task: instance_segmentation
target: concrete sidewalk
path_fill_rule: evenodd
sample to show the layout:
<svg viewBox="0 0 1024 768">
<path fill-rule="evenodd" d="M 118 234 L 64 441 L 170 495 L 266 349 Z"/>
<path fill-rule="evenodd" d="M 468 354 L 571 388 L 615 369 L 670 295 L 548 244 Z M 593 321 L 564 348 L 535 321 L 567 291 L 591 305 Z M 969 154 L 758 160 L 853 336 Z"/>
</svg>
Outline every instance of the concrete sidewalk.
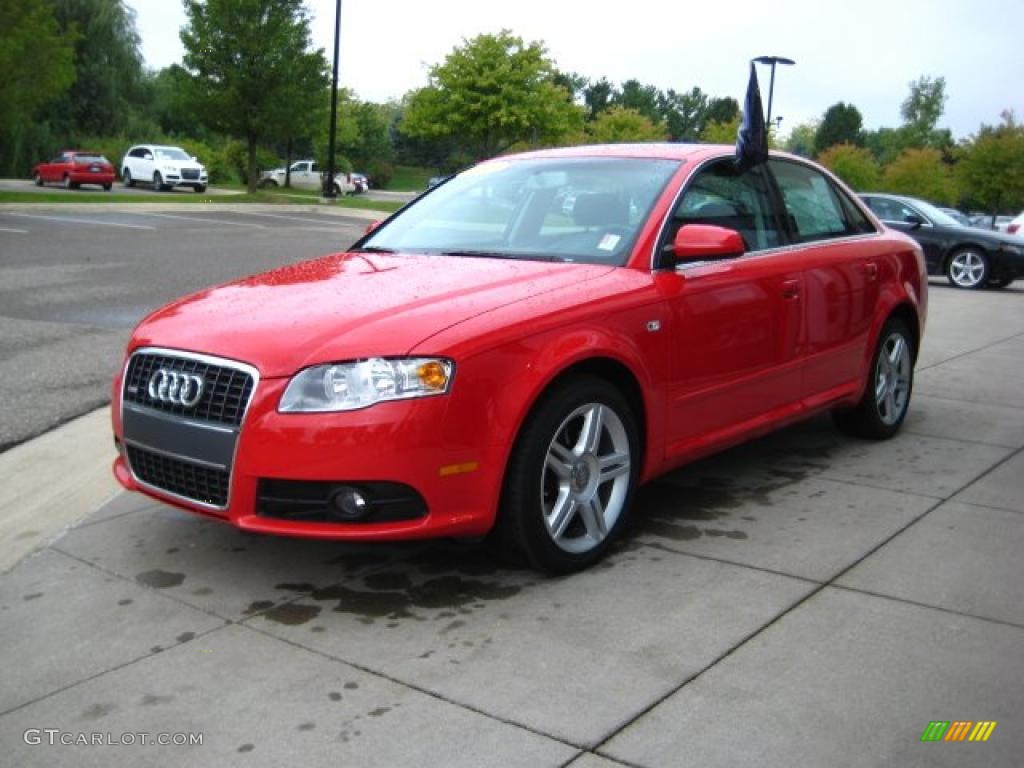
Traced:
<svg viewBox="0 0 1024 768">
<path fill-rule="evenodd" d="M 444 543 L 399 546 L 352 546 L 254 536 L 125 493 L 99 505 L 60 537 L 0 576 L 0 734 L 5 764 L 24 766 L 552 766 L 1017 766 L 1024 751 L 1024 557 L 1024 286 L 1000 292 L 956 292 L 935 281 L 911 413 L 900 436 L 880 445 L 842 438 L 823 417 L 687 467 L 642 489 L 631 533 L 608 562 L 583 574 L 555 580 L 497 566 L 481 552 Z M 42 497 L 30 510 L 20 492 L 4 503 L 0 518 L 23 515 L 2 541 L 6 548 L 28 529 L 44 540 L 69 496 Z M 921 743 L 926 726 L 933 721 L 997 721 L 987 743 Z M 46 487 L 65 472 L 32 441 L 3 478 Z M 78 424 L 84 445 L 107 465 L 113 453 L 102 417 Z M 148 745 L 162 734 L 172 742 L 201 735 L 202 745 Z"/>
</svg>

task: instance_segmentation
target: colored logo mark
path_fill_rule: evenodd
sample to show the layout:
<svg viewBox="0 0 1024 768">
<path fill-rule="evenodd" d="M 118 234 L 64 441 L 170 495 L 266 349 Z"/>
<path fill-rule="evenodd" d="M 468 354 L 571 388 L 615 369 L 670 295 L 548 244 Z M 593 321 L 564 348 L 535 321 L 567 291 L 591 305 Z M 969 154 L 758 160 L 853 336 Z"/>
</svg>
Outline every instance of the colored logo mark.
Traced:
<svg viewBox="0 0 1024 768">
<path fill-rule="evenodd" d="M 954 742 L 968 741 L 973 742 L 987 742 L 998 722 L 996 721 L 931 721 L 923 732 L 920 741 L 925 742 L 935 742 L 939 741 Z"/>
</svg>

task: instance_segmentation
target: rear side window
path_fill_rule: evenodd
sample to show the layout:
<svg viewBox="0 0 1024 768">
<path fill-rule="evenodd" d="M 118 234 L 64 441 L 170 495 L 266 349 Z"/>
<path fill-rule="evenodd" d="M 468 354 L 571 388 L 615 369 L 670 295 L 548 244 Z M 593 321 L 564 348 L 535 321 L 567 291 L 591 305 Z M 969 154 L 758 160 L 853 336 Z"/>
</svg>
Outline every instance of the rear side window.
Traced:
<svg viewBox="0 0 1024 768">
<path fill-rule="evenodd" d="M 837 189 L 825 175 L 814 169 L 795 163 L 773 160 L 769 164 L 776 179 L 796 242 L 807 242 L 874 232 L 874 227 L 853 202 Z"/>
</svg>

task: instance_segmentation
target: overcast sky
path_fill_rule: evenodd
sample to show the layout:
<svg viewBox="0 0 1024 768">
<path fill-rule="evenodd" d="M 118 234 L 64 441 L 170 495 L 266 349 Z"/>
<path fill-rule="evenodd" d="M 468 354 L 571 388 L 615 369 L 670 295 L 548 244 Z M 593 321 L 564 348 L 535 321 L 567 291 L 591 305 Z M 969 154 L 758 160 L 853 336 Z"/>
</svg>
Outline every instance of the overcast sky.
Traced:
<svg viewBox="0 0 1024 768">
<path fill-rule="evenodd" d="M 741 102 L 748 78 L 747 60 L 758 55 L 780 55 L 794 59 L 797 65 L 777 70 L 773 115 L 783 115 L 783 134 L 794 124 L 817 118 L 836 101 L 852 103 L 862 112 L 866 129 L 900 124 L 899 106 L 909 93 L 908 84 L 922 75 L 946 77 L 948 101 L 939 127 L 948 127 L 958 139 L 975 132 L 981 123 L 998 123 L 1001 110 L 1011 108 L 1024 120 L 1024 2 L 1020 0 L 855 0 L 710 0 L 634 0 L 615 4 L 584 0 L 515 0 L 493 4 L 482 0 L 342 0 L 339 80 L 365 101 L 386 101 L 427 83 L 427 70 L 466 38 L 507 28 L 528 41 L 542 41 L 559 69 L 618 83 L 631 78 L 665 89 L 688 90 L 695 85 L 713 96 L 732 96 Z M 183 51 L 177 32 L 187 20 L 178 0 L 125 0 L 135 10 L 146 66 L 156 70 L 180 61 Z M 334 0 L 306 0 L 313 19 L 313 43 L 330 54 L 333 46 Z M 768 71 L 758 68 L 765 100 L 768 92 Z"/>
</svg>

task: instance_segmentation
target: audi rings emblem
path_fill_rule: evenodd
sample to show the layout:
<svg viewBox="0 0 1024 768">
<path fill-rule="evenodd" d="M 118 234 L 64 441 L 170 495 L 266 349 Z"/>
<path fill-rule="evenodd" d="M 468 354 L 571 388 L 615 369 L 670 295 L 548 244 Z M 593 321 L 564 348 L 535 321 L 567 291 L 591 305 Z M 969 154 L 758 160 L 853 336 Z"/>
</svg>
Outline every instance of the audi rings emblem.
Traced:
<svg viewBox="0 0 1024 768">
<path fill-rule="evenodd" d="M 148 393 L 151 399 L 170 404 L 180 405 L 187 408 L 195 406 L 201 399 L 203 392 L 204 380 L 200 375 L 172 371 L 163 368 L 156 371 L 150 379 L 148 386 Z"/>
</svg>

